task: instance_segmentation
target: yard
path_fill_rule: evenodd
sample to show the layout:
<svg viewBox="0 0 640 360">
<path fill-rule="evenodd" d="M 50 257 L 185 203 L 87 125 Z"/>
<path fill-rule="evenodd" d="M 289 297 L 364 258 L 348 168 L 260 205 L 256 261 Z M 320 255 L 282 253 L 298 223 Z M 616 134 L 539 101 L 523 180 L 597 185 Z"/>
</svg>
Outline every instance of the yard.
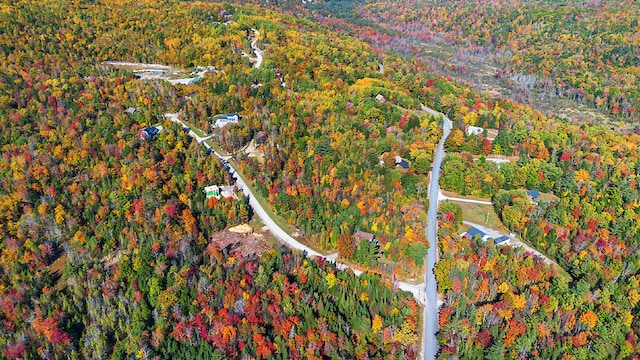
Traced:
<svg viewBox="0 0 640 360">
<path fill-rule="evenodd" d="M 502 223 L 494 209 L 491 205 L 461 202 L 455 202 L 462 208 L 463 220 L 482 225 L 495 230 L 506 233 L 510 232 Z"/>
</svg>

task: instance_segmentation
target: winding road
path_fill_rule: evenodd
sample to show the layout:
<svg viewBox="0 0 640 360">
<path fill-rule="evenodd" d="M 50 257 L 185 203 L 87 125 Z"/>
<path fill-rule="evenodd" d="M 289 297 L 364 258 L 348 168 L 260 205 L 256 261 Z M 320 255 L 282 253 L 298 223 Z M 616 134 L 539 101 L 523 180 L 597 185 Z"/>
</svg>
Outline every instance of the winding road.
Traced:
<svg viewBox="0 0 640 360">
<path fill-rule="evenodd" d="M 429 196 L 429 202 L 428 215 L 427 238 L 429 242 L 429 247 L 426 258 L 425 283 L 426 301 L 423 313 L 423 359 L 428 360 L 435 359 L 438 351 L 438 346 L 436 335 L 438 328 L 438 309 L 437 286 L 434 271 L 437 255 L 438 248 L 437 243 L 437 216 L 439 196 Z M 431 173 L 431 179 L 429 191 L 430 194 L 440 194 L 439 181 L 441 167 L 444 154 L 444 143 L 450 132 L 453 124 L 447 116 L 422 104 L 422 110 L 434 116 L 443 118 L 443 135 L 439 142 Z"/>
<path fill-rule="evenodd" d="M 229 166 L 229 170 L 236 182 L 236 186 L 248 197 L 251 206 L 254 212 L 269 229 L 278 240 L 289 247 L 301 250 L 306 252 L 307 256 L 314 256 L 323 258 L 328 261 L 334 262 L 337 268 L 341 270 L 350 269 L 358 276 L 363 272 L 347 265 L 336 261 L 336 254 L 330 255 L 324 255 L 309 247 L 299 242 L 280 227 L 273 220 L 257 200 L 249 187 L 238 173 L 231 163 L 227 163 L 231 156 L 223 156 L 215 150 L 206 142 L 211 136 L 201 137 L 192 130 L 187 133 L 199 143 L 203 143 L 206 148 L 211 150 L 220 159 Z M 420 304 L 425 305 L 426 301 L 424 288 L 424 284 L 414 284 L 398 281 L 394 284 L 400 289 L 411 293 Z M 167 113 L 163 116 L 170 119 L 173 122 L 179 123 L 183 127 L 190 127 L 179 119 L 179 115 L 175 113 Z"/>
<path fill-rule="evenodd" d="M 264 51 L 257 47 L 257 37 L 259 33 L 258 30 L 252 28 L 251 30 L 254 32 L 254 38 L 251 42 L 251 47 L 256 55 L 256 62 L 254 65 L 255 68 L 260 68 L 264 58 Z"/>
<path fill-rule="evenodd" d="M 439 183 L 440 171 L 444 154 L 444 143 L 452 128 L 452 124 L 449 118 L 445 115 L 422 104 L 422 110 L 434 116 L 443 118 L 443 135 L 439 142 L 433 165 L 429 193 L 438 195 L 429 198 L 427 237 L 429 242 L 429 249 L 426 256 L 425 282 L 421 284 L 412 284 L 398 281 L 394 284 L 400 289 L 412 293 L 418 302 L 424 305 L 423 318 L 424 329 L 422 335 L 422 351 L 424 359 L 435 359 L 438 351 L 436 336 L 438 329 L 438 311 L 439 305 L 434 269 L 437 257 L 437 219 L 438 203 L 441 198 Z M 190 129 L 188 134 L 211 151 L 228 166 L 229 171 L 235 180 L 238 188 L 242 190 L 247 197 L 254 212 L 269 229 L 279 241 L 291 248 L 302 250 L 309 256 L 322 257 L 328 261 L 335 262 L 337 268 L 343 270 L 349 268 L 358 276 L 362 272 L 347 265 L 335 261 L 335 254 L 326 256 L 299 242 L 276 224 L 258 201 L 247 184 L 228 161 L 231 156 L 223 156 L 216 151 L 206 142 L 210 137 L 201 137 Z M 256 55 L 254 67 L 259 68 L 263 61 L 263 51 L 256 46 L 258 31 L 253 28 L 254 38 L 251 42 L 251 46 Z M 172 121 L 180 124 L 184 127 L 188 127 L 175 112 L 163 115 Z"/>
</svg>

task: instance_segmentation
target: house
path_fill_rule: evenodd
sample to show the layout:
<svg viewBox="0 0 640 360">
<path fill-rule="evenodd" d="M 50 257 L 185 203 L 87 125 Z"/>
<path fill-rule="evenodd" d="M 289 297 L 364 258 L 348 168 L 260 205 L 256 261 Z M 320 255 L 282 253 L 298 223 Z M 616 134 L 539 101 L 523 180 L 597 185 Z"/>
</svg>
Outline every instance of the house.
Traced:
<svg viewBox="0 0 640 360">
<path fill-rule="evenodd" d="M 467 129 L 467 135 L 473 135 L 477 136 L 483 134 L 484 132 L 484 128 L 480 127 L 472 126 L 468 126 Z"/>
<path fill-rule="evenodd" d="M 462 233 L 461 236 L 468 239 L 472 239 L 478 236 L 484 242 L 491 240 L 493 240 L 495 245 L 504 245 L 509 244 L 510 240 L 509 236 L 504 235 L 494 238 L 490 235 L 489 235 L 482 231 L 472 226 L 470 229 Z M 513 237 L 516 235 L 512 233 L 511 236 Z"/>
<path fill-rule="evenodd" d="M 401 130 L 396 126 L 392 125 L 392 126 L 387 127 L 386 130 L 387 133 L 397 133 Z"/>
<path fill-rule="evenodd" d="M 237 196 L 235 192 L 235 186 L 224 186 L 213 185 L 203 188 L 207 198 L 214 197 L 218 199 L 223 198 L 232 198 L 237 199 Z"/>
<path fill-rule="evenodd" d="M 223 127 L 230 123 L 238 123 L 239 121 L 239 115 L 230 113 L 230 114 L 218 116 L 215 122 L 211 124 L 211 128 L 216 128 Z"/>
<path fill-rule="evenodd" d="M 143 140 L 148 140 L 152 139 L 162 130 L 162 126 L 150 126 L 144 128 L 140 130 L 138 134 L 140 139 Z"/>
<path fill-rule="evenodd" d="M 395 159 L 395 165 L 403 169 L 409 169 L 409 165 L 407 161 L 401 157 L 400 156 L 396 156 Z"/>
<path fill-rule="evenodd" d="M 370 242 L 376 242 L 377 244 L 377 240 L 375 239 L 375 235 L 370 233 L 361 231 L 357 229 L 354 235 L 354 241 L 356 245 L 357 246 L 362 240 L 366 240 Z"/>
<path fill-rule="evenodd" d="M 474 227 L 471 227 L 470 229 L 460 235 L 469 239 L 472 239 L 478 236 L 485 242 L 493 238 L 491 238 L 491 237 L 482 231 Z"/>
<path fill-rule="evenodd" d="M 504 244 L 508 244 L 510 239 L 506 236 L 502 236 L 495 239 L 494 238 L 494 243 L 496 246 Z"/>
<path fill-rule="evenodd" d="M 386 102 L 386 100 L 384 96 L 380 94 L 378 94 L 375 98 L 375 99 L 378 103 L 385 104 Z"/>
<path fill-rule="evenodd" d="M 259 131 L 255 136 L 255 144 L 258 145 L 266 143 L 266 142 L 268 139 L 268 138 L 267 134 L 263 131 Z"/>
<path fill-rule="evenodd" d="M 540 196 L 540 192 L 537 190 L 527 190 L 526 193 L 533 201 L 537 201 L 538 200 Z"/>
<path fill-rule="evenodd" d="M 129 114 L 133 114 L 138 111 L 138 109 L 134 107 L 129 107 L 125 112 Z"/>
</svg>

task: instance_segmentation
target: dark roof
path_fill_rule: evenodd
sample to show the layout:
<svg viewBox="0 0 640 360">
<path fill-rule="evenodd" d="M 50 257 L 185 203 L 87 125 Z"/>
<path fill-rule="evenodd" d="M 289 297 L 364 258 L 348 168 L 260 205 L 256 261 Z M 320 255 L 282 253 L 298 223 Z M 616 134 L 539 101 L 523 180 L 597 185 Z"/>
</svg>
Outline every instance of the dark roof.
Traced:
<svg viewBox="0 0 640 360">
<path fill-rule="evenodd" d="M 540 196 L 540 192 L 537 190 L 527 190 L 526 192 L 528 196 L 530 196 L 533 200 L 537 200 Z"/>
<path fill-rule="evenodd" d="M 143 131 L 149 139 L 150 138 L 151 138 L 158 134 L 160 130 L 157 127 L 151 126 L 143 129 Z"/>
<path fill-rule="evenodd" d="M 506 236 L 501 236 L 501 237 L 494 239 L 494 243 L 497 245 L 505 242 L 509 240 L 510 239 Z"/>
<path fill-rule="evenodd" d="M 409 167 L 409 165 L 407 161 L 403 159 L 395 164 L 398 166 L 404 169 L 408 169 Z"/>
<path fill-rule="evenodd" d="M 468 235 L 472 238 L 473 238 L 477 235 L 479 235 L 481 238 L 485 236 L 486 234 L 480 230 L 474 227 L 471 227 L 467 232 Z"/>
</svg>

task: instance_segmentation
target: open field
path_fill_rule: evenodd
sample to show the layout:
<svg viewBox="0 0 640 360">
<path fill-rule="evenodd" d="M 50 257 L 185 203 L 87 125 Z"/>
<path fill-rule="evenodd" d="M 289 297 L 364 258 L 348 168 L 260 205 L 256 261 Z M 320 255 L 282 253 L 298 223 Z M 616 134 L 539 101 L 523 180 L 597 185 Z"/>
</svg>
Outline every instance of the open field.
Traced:
<svg viewBox="0 0 640 360">
<path fill-rule="evenodd" d="M 455 202 L 461 207 L 463 215 L 463 220 L 483 225 L 485 226 L 508 234 L 509 230 L 502 223 L 492 205 L 488 205 L 471 203 Z"/>
</svg>

